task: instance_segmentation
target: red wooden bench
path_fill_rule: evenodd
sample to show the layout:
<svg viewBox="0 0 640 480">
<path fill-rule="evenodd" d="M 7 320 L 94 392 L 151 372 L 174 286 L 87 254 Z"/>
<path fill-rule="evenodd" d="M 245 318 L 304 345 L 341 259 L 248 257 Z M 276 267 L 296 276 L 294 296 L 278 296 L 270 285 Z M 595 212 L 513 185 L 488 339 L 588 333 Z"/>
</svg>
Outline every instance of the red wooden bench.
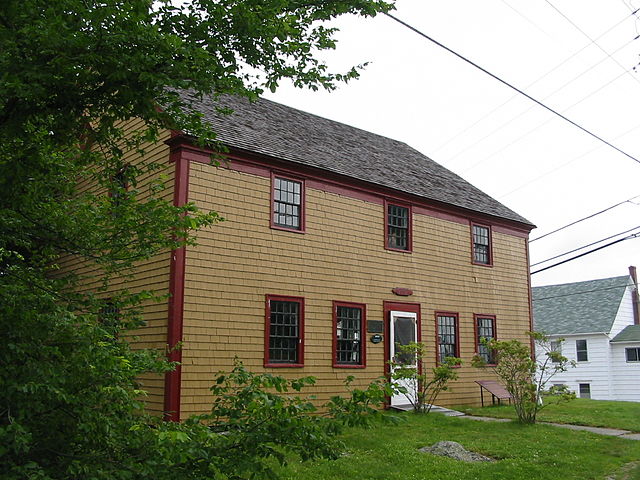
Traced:
<svg viewBox="0 0 640 480">
<path fill-rule="evenodd" d="M 512 395 L 501 385 L 497 382 L 493 380 L 478 380 L 474 382 L 480 386 L 481 398 L 481 403 L 484 408 L 484 402 L 483 391 L 486 390 L 492 395 L 492 403 L 495 405 L 497 398 L 499 406 L 502 400 L 509 400 L 509 404 L 511 401 Z"/>
</svg>

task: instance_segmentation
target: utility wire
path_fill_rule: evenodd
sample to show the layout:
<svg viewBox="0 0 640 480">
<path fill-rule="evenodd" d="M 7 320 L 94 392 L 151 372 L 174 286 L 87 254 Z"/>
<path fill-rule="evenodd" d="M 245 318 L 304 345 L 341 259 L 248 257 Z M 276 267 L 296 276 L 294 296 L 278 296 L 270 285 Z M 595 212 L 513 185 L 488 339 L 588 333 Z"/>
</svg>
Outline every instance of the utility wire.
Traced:
<svg viewBox="0 0 640 480">
<path fill-rule="evenodd" d="M 627 71 L 626 67 L 619 62 L 610 54 L 603 48 L 584 31 L 567 16 L 548 0 L 544 1 L 550 6 L 560 15 L 576 29 L 584 36 L 588 39 L 595 45 L 604 53 L 626 73 L 627 73 L 638 83 L 640 83 L 640 79 L 639 79 L 629 72 Z M 635 37 L 637 40 L 638 36 Z"/>
<path fill-rule="evenodd" d="M 603 249 L 618 243 L 635 238 L 640 237 L 640 232 L 632 234 L 599 247 L 571 258 L 565 260 L 530 273 L 530 275 L 536 274 L 569 262 L 582 257 Z"/>
<path fill-rule="evenodd" d="M 394 16 L 389 13 L 385 13 L 385 15 L 407 28 L 413 31 L 427 40 L 451 53 L 460 59 L 486 74 L 532 101 L 548 111 L 559 117 L 596 139 L 634 161 L 640 164 L 640 160 L 616 146 L 572 120 L 565 116 L 506 81 L 446 46 L 412 26 Z"/>
<path fill-rule="evenodd" d="M 581 222 L 606 212 L 626 203 L 633 203 L 632 200 L 640 197 L 640 194 L 611 206 L 597 212 L 565 225 L 557 229 L 540 236 L 533 239 L 529 240 L 529 243 L 539 240 L 546 237 L 563 230 L 569 227 L 577 224 Z"/>
<path fill-rule="evenodd" d="M 611 239 L 630 232 L 639 228 L 640 226 L 637 226 L 627 230 L 610 236 L 596 241 L 563 253 L 546 259 L 535 263 L 529 266 L 532 267 L 559 258 L 583 249 Z"/>
<path fill-rule="evenodd" d="M 585 45 L 571 54 L 552 68 L 532 82 L 528 84 L 525 88 L 529 88 L 548 76 L 570 60 L 572 59 L 581 53 L 597 40 L 601 38 L 617 27 L 629 18 L 629 15 L 626 16 L 596 37 L 594 41 Z M 454 140 L 465 133 L 498 110 L 519 96 L 516 93 L 504 102 L 496 107 L 452 137 L 444 143 L 435 149 L 434 153 L 439 151 Z M 635 12 L 630 15 L 633 16 Z M 629 42 L 624 45 L 625 47 Z M 578 77 L 574 77 L 575 80 Z"/>
<path fill-rule="evenodd" d="M 595 289 L 569 293 L 538 298 L 532 298 L 532 302 L 547 300 L 551 299 L 560 298 L 597 292 L 622 288 L 635 287 L 635 284 L 631 283 L 630 284 L 620 285 L 615 286 L 611 287 L 606 287 Z M 542 286 L 540 287 L 533 287 L 533 289 L 538 288 L 543 288 L 547 286 Z"/>
<path fill-rule="evenodd" d="M 605 146 L 599 143 L 595 148 L 592 148 L 572 158 L 566 162 L 562 163 L 530 180 L 507 192 L 496 197 L 499 201 L 524 188 L 529 185 L 538 181 L 576 161 L 592 153 Z M 623 133 L 613 139 L 617 140 L 640 128 L 640 124 L 638 124 Z"/>
</svg>

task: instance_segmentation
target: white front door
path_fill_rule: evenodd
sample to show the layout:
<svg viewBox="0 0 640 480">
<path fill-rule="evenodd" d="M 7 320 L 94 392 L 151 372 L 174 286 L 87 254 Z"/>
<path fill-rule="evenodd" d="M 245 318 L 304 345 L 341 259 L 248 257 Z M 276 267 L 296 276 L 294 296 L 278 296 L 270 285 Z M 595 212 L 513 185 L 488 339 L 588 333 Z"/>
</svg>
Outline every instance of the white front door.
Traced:
<svg viewBox="0 0 640 480">
<path fill-rule="evenodd" d="M 399 346 L 405 345 L 417 341 L 417 313 L 398 311 L 390 311 L 389 342 L 389 352 L 390 356 L 389 360 L 393 360 L 397 363 L 401 363 L 405 366 L 417 368 L 417 364 L 415 355 L 399 355 L 397 352 Z M 404 405 L 412 403 L 415 399 L 415 381 L 411 380 L 404 380 L 399 384 L 407 389 L 407 393 L 402 393 L 394 394 L 391 398 L 391 405 Z"/>
</svg>

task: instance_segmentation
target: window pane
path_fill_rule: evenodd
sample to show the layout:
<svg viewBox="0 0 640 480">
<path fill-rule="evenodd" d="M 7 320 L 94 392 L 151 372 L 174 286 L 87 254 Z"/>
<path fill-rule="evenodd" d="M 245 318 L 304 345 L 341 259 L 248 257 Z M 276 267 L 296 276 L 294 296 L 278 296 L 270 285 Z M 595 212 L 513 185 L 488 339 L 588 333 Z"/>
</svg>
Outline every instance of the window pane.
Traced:
<svg viewBox="0 0 640 480">
<path fill-rule="evenodd" d="M 475 225 L 472 227 L 473 235 L 473 249 L 474 261 L 477 263 L 486 264 L 490 264 L 490 241 L 489 228 Z"/>
<path fill-rule="evenodd" d="M 387 241 L 388 247 L 403 250 L 409 250 L 409 208 L 389 204 L 387 207 L 387 222 L 388 226 L 387 237 Z"/>
<path fill-rule="evenodd" d="M 640 347 L 634 348 L 636 347 L 632 348 L 627 348 L 625 349 L 626 353 L 626 360 L 629 362 L 636 362 L 640 361 Z"/>
<path fill-rule="evenodd" d="M 576 345 L 577 361 L 588 361 L 587 340 L 576 340 Z"/>
<path fill-rule="evenodd" d="M 438 332 L 438 360 L 441 364 L 448 357 L 455 357 L 457 349 L 456 326 L 456 316 L 437 316 Z"/>
<path fill-rule="evenodd" d="M 301 193 L 302 189 L 302 182 L 275 177 L 273 184 L 274 191 L 273 194 L 274 201 L 273 208 L 273 221 L 274 225 L 290 228 L 301 229 L 301 215 L 302 197 Z"/>
<path fill-rule="evenodd" d="M 270 300 L 270 307 L 269 352 L 269 362 L 274 363 L 298 363 L 298 346 L 300 338 L 299 331 L 299 320 L 300 304 L 296 302 Z"/>
<path fill-rule="evenodd" d="M 582 398 L 591 398 L 590 391 L 590 384 L 579 384 L 579 397 Z"/>
<path fill-rule="evenodd" d="M 416 334 L 415 321 L 413 317 L 394 317 L 394 337 L 393 341 L 396 349 L 401 346 L 409 344 L 416 341 Z M 396 350 L 395 357 L 397 362 L 406 365 L 411 365 L 415 364 L 415 357 L 410 354 L 399 355 Z"/>
<path fill-rule="evenodd" d="M 354 307 L 338 306 L 336 314 L 336 363 L 358 365 L 362 363 L 362 357 L 361 353 L 362 345 L 362 310 L 358 307 Z"/>
<path fill-rule="evenodd" d="M 483 358 L 485 362 L 491 364 L 495 363 L 494 354 L 487 346 L 482 344 L 482 340 L 485 339 L 490 340 L 494 338 L 494 319 L 489 317 L 477 317 L 477 345 L 478 355 Z"/>
</svg>

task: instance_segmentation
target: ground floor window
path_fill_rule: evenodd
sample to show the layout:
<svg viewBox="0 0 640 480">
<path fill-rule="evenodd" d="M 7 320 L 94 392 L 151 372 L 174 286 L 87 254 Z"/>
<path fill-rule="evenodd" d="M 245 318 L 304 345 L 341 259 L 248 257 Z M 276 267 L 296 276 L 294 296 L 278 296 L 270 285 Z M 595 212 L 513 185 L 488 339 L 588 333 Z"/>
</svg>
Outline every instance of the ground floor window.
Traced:
<svg viewBox="0 0 640 480">
<path fill-rule="evenodd" d="M 640 347 L 631 347 L 625 349 L 626 357 L 626 361 L 629 362 L 640 362 Z"/>
<path fill-rule="evenodd" d="M 579 397 L 582 398 L 591 398 L 590 385 L 589 383 L 580 383 L 579 386 Z"/>
<path fill-rule="evenodd" d="M 438 341 L 437 359 L 439 363 L 443 363 L 447 357 L 458 357 L 458 315 L 455 313 L 436 313 Z"/>
<path fill-rule="evenodd" d="M 363 333 L 365 321 L 365 306 L 361 304 L 338 302 L 334 302 L 334 367 L 363 367 L 365 364 Z"/>
<path fill-rule="evenodd" d="M 303 332 L 304 306 L 302 298 L 293 297 L 267 296 L 267 308 L 265 332 L 265 365 L 274 366 L 301 366 L 303 362 Z"/>
<path fill-rule="evenodd" d="M 496 338 L 495 323 L 496 319 L 495 316 L 489 315 L 475 315 L 476 345 L 476 353 L 488 364 L 495 364 L 495 356 L 493 351 L 488 348 L 484 343 L 483 340 L 490 340 Z"/>
</svg>

